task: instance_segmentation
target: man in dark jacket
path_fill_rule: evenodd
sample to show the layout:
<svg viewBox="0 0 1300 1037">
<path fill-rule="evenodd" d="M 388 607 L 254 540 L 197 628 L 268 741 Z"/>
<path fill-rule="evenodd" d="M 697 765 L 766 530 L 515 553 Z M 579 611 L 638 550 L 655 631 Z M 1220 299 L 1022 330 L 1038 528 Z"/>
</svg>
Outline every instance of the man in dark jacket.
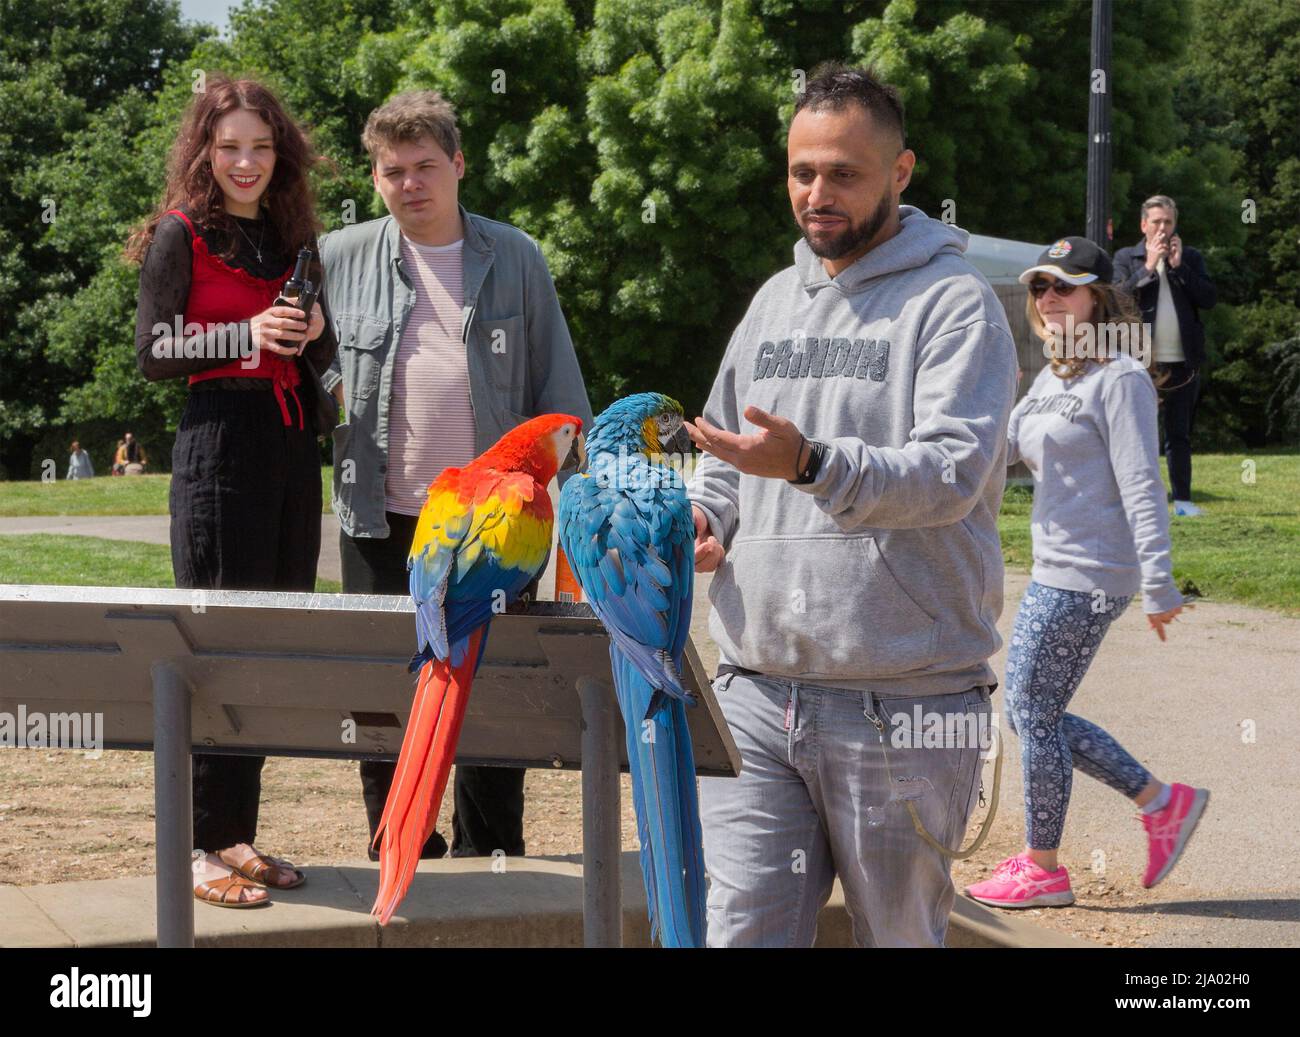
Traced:
<svg viewBox="0 0 1300 1037">
<path fill-rule="evenodd" d="M 1178 212 L 1172 198 L 1157 194 L 1142 204 L 1141 229 L 1145 238 L 1135 246 L 1118 250 L 1114 259 L 1115 283 L 1136 297 L 1144 321 L 1152 325 L 1156 366 L 1164 378 L 1162 385 L 1165 451 L 1176 515 L 1192 517 L 1202 512 L 1191 503 L 1191 429 L 1206 356 L 1204 331 L 1198 311 L 1215 306 L 1216 292 L 1199 251 L 1183 245 L 1175 230 Z"/>
</svg>

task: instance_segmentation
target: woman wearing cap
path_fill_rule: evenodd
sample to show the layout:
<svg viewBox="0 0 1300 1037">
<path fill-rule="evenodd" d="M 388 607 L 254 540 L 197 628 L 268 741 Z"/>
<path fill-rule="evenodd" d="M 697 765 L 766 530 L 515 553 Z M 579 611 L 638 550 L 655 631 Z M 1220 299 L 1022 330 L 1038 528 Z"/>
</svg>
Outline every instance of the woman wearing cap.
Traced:
<svg viewBox="0 0 1300 1037">
<path fill-rule="evenodd" d="M 277 302 L 300 247 L 318 251 L 316 218 L 308 173 L 317 160 L 309 140 L 271 91 L 255 81 L 212 76 L 188 109 L 172 148 L 162 202 L 128 244 L 128 256 L 141 263 L 136 335 L 138 366 L 149 381 L 185 377 L 190 387 L 173 448 L 170 498 L 172 562 L 178 588 L 312 591 L 316 583 L 322 497 L 317 431 L 304 407 L 303 373 L 318 375 L 330 365 L 337 348 L 322 294 L 310 313 Z M 266 905 L 270 889 L 290 889 L 306 881 L 301 869 L 255 849 L 264 756 L 203 753 L 192 757 L 195 898 L 227 909 Z"/>
<path fill-rule="evenodd" d="M 1026 315 L 1051 360 L 1010 416 L 1008 465 L 1022 459 L 1035 477 L 1032 529 L 1034 568 L 1014 623 L 1006 669 L 1008 724 L 1021 740 L 1027 846 L 1024 852 L 1000 863 L 991 878 L 968 887 L 967 894 L 982 903 L 1009 908 L 1061 906 L 1074 902 L 1067 871 L 1057 861 L 1075 766 L 1135 801 L 1148 836 L 1148 861 L 1142 885 L 1150 887 L 1163 879 L 1177 862 L 1208 801 L 1208 790 L 1160 782 L 1102 728 L 1065 711 L 1108 629 L 1141 588 L 1149 625 L 1161 641 L 1184 603 L 1171 575 L 1168 511 L 1158 463 L 1156 389 L 1148 368 L 1126 352 L 1099 356 L 1098 344 L 1116 340 L 1100 331 L 1125 325 L 1129 343 L 1140 342 L 1140 317 L 1112 284 L 1112 264 L 1106 253 L 1086 238 L 1072 237 L 1053 243 L 1019 279 L 1030 286 Z M 1149 363 L 1150 349 L 1139 353 Z"/>
</svg>

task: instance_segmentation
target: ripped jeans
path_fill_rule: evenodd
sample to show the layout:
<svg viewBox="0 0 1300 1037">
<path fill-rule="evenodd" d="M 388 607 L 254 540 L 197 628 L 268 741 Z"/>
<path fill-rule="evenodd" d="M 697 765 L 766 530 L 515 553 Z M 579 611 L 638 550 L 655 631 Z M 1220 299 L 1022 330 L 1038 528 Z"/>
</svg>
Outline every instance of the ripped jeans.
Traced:
<svg viewBox="0 0 1300 1037">
<path fill-rule="evenodd" d="M 957 850 L 979 790 L 980 743 L 964 738 L 923 738 L 913 728 L 915 707 L 925 714 L 958 715 L 988 724 L 989 690 L 981 686 L 959 694 L 910 698 L 888 698 L 759 675 L 724 673 L 713 686 L 740 753 L 744 769 L 737 778 L 701 778 L 700 795 L 706 869 L 709 875 L 708 946 L 807 947 L 814 943 L 818 913 L 829 898 L 836 874 L 841 880 L 856 946 L 943 946 L 954 897 L 948 859 L 921 840 L 903 803 L 892 803 L 884 752 L 893 778 L 924 779 L 925 794 L 914 802 L 924 826 L 937 841 Z M 869 712 L 885 723 L 884 750 Z"/>
</svg>

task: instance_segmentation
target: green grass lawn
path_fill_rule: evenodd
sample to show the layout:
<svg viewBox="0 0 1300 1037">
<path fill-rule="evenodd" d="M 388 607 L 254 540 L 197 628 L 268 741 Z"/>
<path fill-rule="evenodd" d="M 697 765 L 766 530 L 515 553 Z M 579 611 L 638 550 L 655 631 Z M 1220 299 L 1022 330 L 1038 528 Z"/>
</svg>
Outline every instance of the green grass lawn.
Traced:
<svg viewBox="0 0 1300 1037">
<path fill-rule="evenodd" d="M 170 473 L 129 477 L 98 477 L 87 480 L 67 480 L 14 482 L 0 481 L 0 517 L 61 516 L 99 515 L 104 516 L 169 515 Z M 329 512 L 332 471 L 332 466 L 322 468 L 323 514 Z"/>
<path fill-rule="evenodd" d="M 0 583 L 173 588 L 174 584 L 169 546 L 89 537 L 77 535 L 18 534 L 0 536 Z M 340 582 L 318 578 L 315 590 L 321 593 L 341 592 Z"/>
<path fill-rule="evenodd" d="M 1183 590 L 1213 600 L 1234 602 L 1272 608 L 1300 616 L 1300 451 L 1272 451 L 1235 454 L 1195 455 L 1193 502 L 1205 509 L 1205 514 L 1195 519 L 1171 517 L 1172 552 L 1175 578 Z M 1006 563 L 1012 568 L 1027 569 L 1033 564 L 1029 527 L 1033 493 L 1026 487 L 1010 487 L 998 521 Z"/>
<path fill-rule="evenodd" d="M 1198 519 L 1172 519 L 1174 572 L 1182 589 L 1213 600 L 1239 602 L 1300 614 L 1300 451 L 1270 451 L 1238 454 L 1204 454 L 1195 456 L 1195 500 L 1207 513 Z M 79 537 L 0 535 L 0 582 L 159 586 L 172 586 L 168 547 Z M 168 514 L 168 475 L 76 481 L 0 483 L 0 516 Z M 1027 487 L 1010 487 L 998 522 L 1007 566 L 1026 571 L 1032 564 L 1030 529 L 1032 491 Z M 321 470 L 326 511 L 332 468 Z"/>
</svg>

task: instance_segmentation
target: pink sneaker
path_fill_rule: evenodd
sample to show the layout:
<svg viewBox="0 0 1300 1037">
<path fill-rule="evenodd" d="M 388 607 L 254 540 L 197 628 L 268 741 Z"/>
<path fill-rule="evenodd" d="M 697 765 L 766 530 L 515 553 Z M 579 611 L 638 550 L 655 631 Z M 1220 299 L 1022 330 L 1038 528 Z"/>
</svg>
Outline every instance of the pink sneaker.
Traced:
<svg viewBox="0 0 1300 1037">
<path fill-rule="evenodd" d="M 1143 880 L 1143 887 L 1151 888 L 1164 879 L 1175 865 L 1197 825 L 1210 795 L 1209 791 L 1175 783 L 1170 786 L 1170 798 L 1165 808 L 1153 814 L 1138 814 L 1148 834 L 1148 864 Z"/>
<path fill-rule="evenodd" d="M 1067 906 L 1075 902 L 1067 871 L 1062 865 L 1054 872 L 1049 872 L 1039 866 L 1027 852 L 1007 859 L 997 866 L 991 878 L 967 887 L 966 894 L 980 903 L 1002 908 L 1025 908 Z"/>
</svg>

